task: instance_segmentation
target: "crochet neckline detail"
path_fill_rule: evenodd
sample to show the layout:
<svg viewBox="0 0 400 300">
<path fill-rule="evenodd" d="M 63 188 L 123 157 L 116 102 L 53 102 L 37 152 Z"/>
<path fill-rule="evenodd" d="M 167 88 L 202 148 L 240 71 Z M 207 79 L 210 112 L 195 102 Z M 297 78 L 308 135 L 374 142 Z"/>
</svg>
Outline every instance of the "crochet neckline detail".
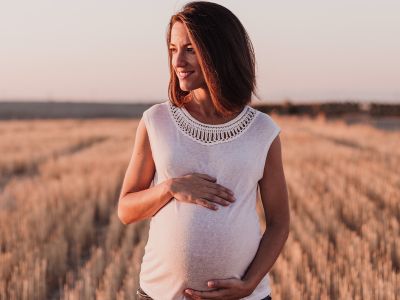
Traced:
<svg viewBox="0 0 400 300">
<path fill-rule="evenodd" d="M 219 124 L 209 124 L 203 123 L 194 118 L 186 109 L 185 107 L 181 107 L 176 106 L 170 101 L 168 101 L 169 112 L 175 124 L 180 131 L 193 140 L 204 145 L 213 145 L 221 143 L 228 142 L 237 138 L 245 132 L 250 126 L 258 111 L 247 104 L 242 111 L 233 119 L 225 123 Z"/>
</svg>

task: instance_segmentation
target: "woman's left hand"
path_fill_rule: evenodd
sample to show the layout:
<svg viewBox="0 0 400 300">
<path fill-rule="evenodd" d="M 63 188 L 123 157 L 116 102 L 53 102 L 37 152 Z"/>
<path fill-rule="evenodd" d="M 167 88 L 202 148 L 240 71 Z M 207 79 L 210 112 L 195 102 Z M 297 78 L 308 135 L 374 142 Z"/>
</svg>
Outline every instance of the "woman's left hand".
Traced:
<svg viewBox="0 0 400 300">
<path fill-rule="evenodd" d="M 191 289 L 185 289 L 185 295 L 193 299 L 199 300 L 200 299 L 224 299 L 229 300 L 240 299 L 245 297 L 251 294 L 253 290 L 252 290 L 247 282 L 236 278 L 231 278 L 227 279 L 219 279 L 207 281 L 210 288 L 217 288 L 217 290 L 209 291 L 199 291 Z M 209 285 L 211 281 L 213 284 Z"/>
</svg>

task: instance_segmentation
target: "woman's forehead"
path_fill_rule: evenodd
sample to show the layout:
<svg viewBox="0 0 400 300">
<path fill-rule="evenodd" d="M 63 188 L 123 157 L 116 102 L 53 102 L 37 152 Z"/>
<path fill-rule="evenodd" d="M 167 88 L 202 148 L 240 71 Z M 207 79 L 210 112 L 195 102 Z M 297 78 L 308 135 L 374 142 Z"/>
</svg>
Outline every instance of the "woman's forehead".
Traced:
<svg viewBox="0 0 400 300">
<path fill-rule="evenodd" d="M 175 22 L 172 27 L 171 32 L 171 44 L 177 44 L 175 43 L 186 45 L 191 44 L 191 41 L 188 33 L 185 26 L 180 22 Z"/>
</svg>

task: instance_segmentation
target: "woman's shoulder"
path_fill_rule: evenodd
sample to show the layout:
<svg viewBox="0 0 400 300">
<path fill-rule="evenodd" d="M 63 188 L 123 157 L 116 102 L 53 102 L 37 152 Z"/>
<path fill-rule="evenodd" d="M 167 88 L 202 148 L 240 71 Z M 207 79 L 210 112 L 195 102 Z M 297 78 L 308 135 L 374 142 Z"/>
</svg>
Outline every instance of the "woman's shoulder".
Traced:
<svg viewBox="0 0 400 300">
<path fill-rule="evenodd" d="M 266 126 L 271 127 L 276 129 L 276 128 L 280 129 L 279 123 L 274 116 L 270 115 L 270 114 L 257 109 L 258 108 L 253 108 L 257 110 L 257 111 L 258 116 L 257 117 L 262 126 Z"/>
<path fill-rule="evenodd" d="M 165 101 L 153 104 L 151 106 L 144 110 L 143 115 L 147 115 L 147 117 L 153 116 L 156 114 L 166 110 L 168 103 L 169 105 L 169 100 L 165 100 Z"/>
<path fill-rule="evenodd" d="M 153 104 L 148 107 L 148 108 L 144 110 L 142 116 L 146 124 L 146 125 L 149 129 L 156 126 L 157 128 L 170 125 L 169 124 L 169 119 L 168 110 L 169 100 L 167 100 L 162 102 Z"/>
</svg>

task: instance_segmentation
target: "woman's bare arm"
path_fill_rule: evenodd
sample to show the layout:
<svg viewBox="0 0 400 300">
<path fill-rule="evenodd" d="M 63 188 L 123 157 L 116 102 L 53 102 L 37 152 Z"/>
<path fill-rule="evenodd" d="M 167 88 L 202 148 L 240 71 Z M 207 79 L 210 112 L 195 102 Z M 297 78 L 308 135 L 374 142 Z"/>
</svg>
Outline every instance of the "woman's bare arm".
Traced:
<svg viewBox="0 0 400 300">
<path fill-rule="evenodd" d="M 143 118 L 139 122 L 135 139 L 132 156 L 126 171 L 119 198 L 118 207 L 118 215 L 122 223 L 127 224 L 151 217 L 160 209 L 171 200 L 172 196 L 169 191 L 169 179 L 150 188 L 149 187 L 154 176 L 155 170 L 155 165 L 153 159 L 146 127 Z"/>
<path fill-rule="evenodd" d="M 266 219 L 267 226 L 262 238 L 257 252 L 253 260 L 242 279 L 247 283 L 251 290 L 254 290 L 262 279 L 271 268 L 277 259 L 288 237 L 290 220 L 288 197 L 286 182 L 282 163 L 281 144 L 279 134 L 272 143 L 269 149 L 264 169 L 263 178 L 259 181 L 260 191 Z"/>
</svg>

